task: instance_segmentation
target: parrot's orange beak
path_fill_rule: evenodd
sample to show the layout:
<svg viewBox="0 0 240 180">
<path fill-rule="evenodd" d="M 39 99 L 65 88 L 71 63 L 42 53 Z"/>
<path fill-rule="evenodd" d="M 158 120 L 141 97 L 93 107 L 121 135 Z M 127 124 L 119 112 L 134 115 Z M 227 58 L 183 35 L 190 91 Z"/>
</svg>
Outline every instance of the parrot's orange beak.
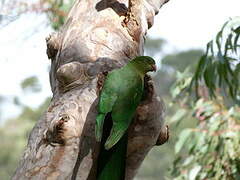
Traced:
<svg viewBox="0 0 240 180">
<path fill-rule="evenodd" d="M 156 65 L 152 65 L 152 69 L 155 73 L 157 69 Z"/>
</svg>

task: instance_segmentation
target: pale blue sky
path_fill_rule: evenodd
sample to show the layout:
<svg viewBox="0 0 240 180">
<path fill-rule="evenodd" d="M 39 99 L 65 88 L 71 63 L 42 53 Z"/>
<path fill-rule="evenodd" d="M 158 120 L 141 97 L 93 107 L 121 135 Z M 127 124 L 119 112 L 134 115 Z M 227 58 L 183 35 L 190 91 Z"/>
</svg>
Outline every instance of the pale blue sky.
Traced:
<svg viewBox="0 0 240 180">
<path fill-rule="evenodd" d="M 50 61 L 47 59 L 46 52 L 45 38 L 52 30 L 48 24 L 48 21 L 45 15 L 41 14 L 28 13 L 23 15 L 15 21 L 5 27 L 0 29 L 0 49 L 1 53 L 0 62 L 0 95 L 5 97 L 18 96 L 23 96 L 22 101 L 26 104 L 35 107 L 43 101 L 45 97 L 51 94 L 48 77 L 47 67 L 50 65 Z M 155 19 L 155 25 L 149 30 L 148 35 L 152 37 L 159 37 L 165 39 L 169 42 L 171 49 L 182 50 L 193 48 L 204 48 L 206 43 L 213 38 L 224 22 L 230 17 L 239 16 L 240 0 L 171 0 L 165 5 L 164 5 Z M 38 95 L 24 95 L 20 88 L 20 81 L 31 75 L 36 75 L 40 80 L 44 90 Z M 8 104 L 5 106 L 4 111 L 3 118 L 15 115 L 18 111 L 13 107 Z"/>
</svg>

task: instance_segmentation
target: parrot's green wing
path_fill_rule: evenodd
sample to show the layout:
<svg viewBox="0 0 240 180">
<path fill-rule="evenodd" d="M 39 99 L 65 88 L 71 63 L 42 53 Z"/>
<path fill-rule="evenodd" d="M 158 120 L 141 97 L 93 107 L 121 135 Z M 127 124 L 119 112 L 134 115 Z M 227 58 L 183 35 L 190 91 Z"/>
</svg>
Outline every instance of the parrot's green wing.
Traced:
<svg viewBox="0 0 240 180">
<path fill-rule="evenodd" d="M 117 90 L 119 85 L 115 82 L 118 82 L 120 77 L 118 74 L 119 74 L 118 70 L 116 70 L 108 74 L 107 79 L 106 79 L 99 99 L 98 110 L 99 112 L 96 119 L 95 134 L 97 141 L 100 141 L 102 136 L 103 126 L 105 117 L 107 114 L 107 113 L 111 112 L 114 104 L 115 104 L 118 94 Z"/>
<path fill-rule="evenodd" d="M 128 128 L 135 113 L 136 109 L 140 102 L 143 92 L 144 76 L 143 74 L 142 76 L 132 70 L 131 72 L 125 73 L 124 72 L 122 76 L 125 80 L 121 81 L 121 85 L 119 89 L 119 94 L 115 103 L 112 110 L 112 118 L 113 124 L 111 132 L 105 144 L 105 148 L 108 149 L 115 145 L 124 134 Z M 122 72 L 129 71 L 128 69 L 127 69 Z"/>
</svg>

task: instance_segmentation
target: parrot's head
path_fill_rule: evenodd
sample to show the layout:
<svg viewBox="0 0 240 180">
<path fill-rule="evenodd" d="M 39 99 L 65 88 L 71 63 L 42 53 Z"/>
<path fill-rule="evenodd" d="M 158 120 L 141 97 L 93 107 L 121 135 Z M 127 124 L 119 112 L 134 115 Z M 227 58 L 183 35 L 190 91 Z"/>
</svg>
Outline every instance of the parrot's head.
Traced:
<svg viewBox="0 0 240 180">
<path fill-rule="evenodd" d="M 138 68 L 142 70 L 142 71 L 146 73 L 150 71 L 156 71 L 156 65 L 154 59 L 148 56 L 140 56 L 136 57 L 133 61 L 135 61 L 137 66 L 138 66 Z"/>
</svg>

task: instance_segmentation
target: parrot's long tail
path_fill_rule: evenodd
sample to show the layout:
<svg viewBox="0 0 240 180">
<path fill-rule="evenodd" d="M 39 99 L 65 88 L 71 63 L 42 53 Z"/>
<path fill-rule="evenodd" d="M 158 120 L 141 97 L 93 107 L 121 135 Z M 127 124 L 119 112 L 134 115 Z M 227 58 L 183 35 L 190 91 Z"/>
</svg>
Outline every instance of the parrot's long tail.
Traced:
<svg viewBox="0 0 240 180">
<path fill-rule="evenodd" d="M 108 136 L 109 136 L 112 125 L 111 115 L 109 112 L 106 117 L 104 122 L 103 133 L 101 143 L 101 147 L 100 152 L 98 157 L 97 178 L 97 180 L 124 180 L 125 178 L 126 157 L 127 149 L 127 142 L 128 140 L 127 131 L 124 135 L 119 141 L 116 145 L 114 145 L 111 149 L 107 150 L 104 147 L 104 145 Z"/>
</svg>

